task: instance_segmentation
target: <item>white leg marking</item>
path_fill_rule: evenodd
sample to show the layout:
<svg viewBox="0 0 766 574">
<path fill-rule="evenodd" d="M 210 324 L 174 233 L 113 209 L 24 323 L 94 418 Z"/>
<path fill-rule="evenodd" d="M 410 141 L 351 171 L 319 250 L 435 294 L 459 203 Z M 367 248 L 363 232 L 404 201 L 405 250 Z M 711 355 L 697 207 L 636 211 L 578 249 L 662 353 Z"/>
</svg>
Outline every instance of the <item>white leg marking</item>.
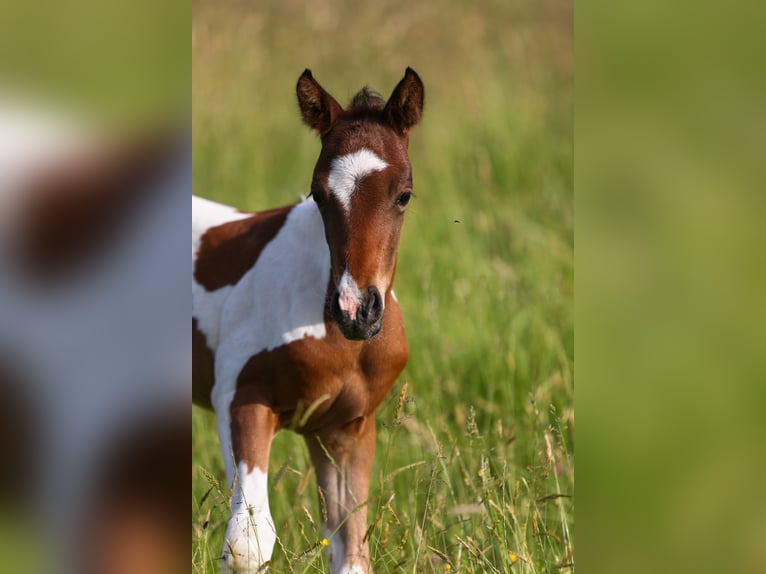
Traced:
<svg viewBox="0 0 766 574">
<path fill-rule="evenodd" d="M 322 530 L 324 537 L 328 539 L 330 543 L 326 550 L 328 563 L 331 574 L 366 574 L 365 569 L 361 566 L 350 564 L 346 561 L 346 551 L 344 542 L 339 534 L 332 535 L 324 526 Z"/>
<path fill-rule="evenodd" d="M 338 198 L 346 213 L 350 213 L 350 206 L 351 196 L 358 187 L 362 179 L 369 174 L 386 168 L 388 164 L 367 148 L 363 148 L 355 152 L 335 158 L 332 162 L 328 180 L 328 186 L 334 196 Z"/>
<path fill-rule="evenodd" d="M 226 532 L 223 549 L 222 572 L 229 572 L 232 568 L 239 572 L 257 572 L 271 557 L 276 540 L 275 530 L 269 507 L 266 473 L 256 468 L 248 473 L 246 464 L 243 462 L 238 465 L 238 472 L 231 504 L 232 514 Z"/>
<path fill-rule="evenodd" d="M 322 530 L 324 537 L 328 539 L 330 543 L 326 550 L 328 563 L 330 567 L 330 571 L 334 573 L 344 564 L 345 558 L 345 546 L 341 537 L 337 534 L 332 534 L 328 529 L 323 526 Z"/>
</svg>

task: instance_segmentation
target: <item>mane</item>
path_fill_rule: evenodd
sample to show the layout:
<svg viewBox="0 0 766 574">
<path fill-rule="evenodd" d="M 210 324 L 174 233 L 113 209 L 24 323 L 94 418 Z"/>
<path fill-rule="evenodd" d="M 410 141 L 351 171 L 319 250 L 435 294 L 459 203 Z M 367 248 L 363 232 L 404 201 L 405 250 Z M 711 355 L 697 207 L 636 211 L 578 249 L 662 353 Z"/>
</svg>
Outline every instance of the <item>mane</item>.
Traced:
<svg viewBox="0 0 766 574">
<path fill-rule="evenodd" d="M 367 86 L 365 86 L 353 97 L 346 111 L 348 113 L 352 115 L 367 115 L 369 114 L 376 115 L 384 109 L 386 102 L 381 95 Z"/>
</svg>

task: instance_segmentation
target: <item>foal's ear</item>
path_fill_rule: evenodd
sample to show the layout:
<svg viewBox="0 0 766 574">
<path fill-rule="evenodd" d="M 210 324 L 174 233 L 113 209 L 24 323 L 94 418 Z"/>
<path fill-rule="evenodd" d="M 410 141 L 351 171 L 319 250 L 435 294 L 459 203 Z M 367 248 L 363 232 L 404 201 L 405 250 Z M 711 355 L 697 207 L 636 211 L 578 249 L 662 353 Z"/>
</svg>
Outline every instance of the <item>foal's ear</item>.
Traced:
<svg viewBox="0 0 766 574">
<path fill-rule="evenodd" d="M 416 125 L 420 120 L 422 115 L 424 102 L 424 86 L 419 76 L 415 71 L 408 67 L 403 78 L 393 91 L 385 107 L 384 112 L 387 122 L 398 132 L 406 134 L 412 126 Z"/>
<path fill-rule="evenodd" d="M 312 75 L 310 70 L 306 69 L 300 77 L 296 87 L 297 97 L 303 120 L 306 124 L 323 136 L 333 127 L 342 112 L 342 108 L 334 98 L 322 88 Z"/>
</svg>

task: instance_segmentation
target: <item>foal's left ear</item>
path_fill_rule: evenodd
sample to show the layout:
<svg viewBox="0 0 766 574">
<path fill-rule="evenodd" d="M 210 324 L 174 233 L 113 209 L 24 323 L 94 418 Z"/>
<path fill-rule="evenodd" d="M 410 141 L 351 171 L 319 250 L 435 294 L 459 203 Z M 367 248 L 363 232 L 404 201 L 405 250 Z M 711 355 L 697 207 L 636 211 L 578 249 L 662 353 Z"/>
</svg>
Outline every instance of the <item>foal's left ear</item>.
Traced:
<svg viewBox="0 0 766 574">
<path fill-rule="evenodd" d="M 408 67 L 403 78 L 393 91 L 385 107 L 384 112 L 388 124 L 401 134 L 407 134 L 410 128 L 418 123 L 422 116 L 424 101 L 424 86 L 419 76 L 415 71 Z"/>
</svg>

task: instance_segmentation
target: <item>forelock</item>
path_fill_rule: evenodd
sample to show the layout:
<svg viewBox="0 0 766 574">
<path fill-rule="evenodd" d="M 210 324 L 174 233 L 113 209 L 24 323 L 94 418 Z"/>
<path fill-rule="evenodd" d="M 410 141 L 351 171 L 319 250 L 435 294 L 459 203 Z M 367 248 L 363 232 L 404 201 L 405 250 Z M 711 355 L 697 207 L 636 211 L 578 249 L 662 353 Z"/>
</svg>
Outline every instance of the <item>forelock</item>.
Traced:
<svg viewBox="0 0 766 574">
<path fill-rule="evenodd" d="M 364 86 L 352 99 L 346 112 L 353 114 L 359 114 L 382 111 L 385 107 L 386 103 L 382 96 L 367 86 Z"/>
</svg>

